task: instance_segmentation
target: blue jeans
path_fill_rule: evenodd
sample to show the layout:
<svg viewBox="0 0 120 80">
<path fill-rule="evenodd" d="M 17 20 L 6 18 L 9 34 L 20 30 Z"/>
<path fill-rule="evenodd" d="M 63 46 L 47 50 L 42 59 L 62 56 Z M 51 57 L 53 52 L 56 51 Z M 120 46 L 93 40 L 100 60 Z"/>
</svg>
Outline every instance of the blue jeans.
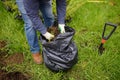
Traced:
<svg viewBox="0 0 120 80">
<path fill-rule="evenodd" d="M 38 40 L 36 30 L 32 27 L 34 27 L 32 22 L 27 13 L 24 6 L 23 0 L 16 0 L 16 2 L 20 11 L 25 24 L 25 31 L 28 43 L 30 47 L 30 51 L 33 53 L 36 53 L 40 51 L 40 48 Z M 40 4 L 39 3 L 39 8 L 41 12 L 44 19 L 45 26 L 48 27 L 52 26 L 54 21 L 54 17 L 52 13 L 52 6 L 51 1 L 43 2 L 40 1 L 42 0 L 38 0 Z"/>
</svg>

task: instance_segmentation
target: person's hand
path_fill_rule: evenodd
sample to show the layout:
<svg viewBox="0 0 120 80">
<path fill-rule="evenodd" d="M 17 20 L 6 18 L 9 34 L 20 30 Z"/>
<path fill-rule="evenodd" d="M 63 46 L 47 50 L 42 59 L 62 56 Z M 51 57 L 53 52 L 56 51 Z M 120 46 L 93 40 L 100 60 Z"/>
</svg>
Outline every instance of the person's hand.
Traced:
<svg viewBox="0 0 120 80">
<path fill-rule="evenodd" d="M 60 33 L 65 33 L 65 24 L 58 24 L 59 30 L 60 28 Z"/>
<path fill-rule="evenodd" d="M 43 35 L 46 39 L 50 41 L 50 40 L 54 38 L 54 35 L 50 34 L 52 33 L 47 32 L 44 34 Z"/>
</svg>

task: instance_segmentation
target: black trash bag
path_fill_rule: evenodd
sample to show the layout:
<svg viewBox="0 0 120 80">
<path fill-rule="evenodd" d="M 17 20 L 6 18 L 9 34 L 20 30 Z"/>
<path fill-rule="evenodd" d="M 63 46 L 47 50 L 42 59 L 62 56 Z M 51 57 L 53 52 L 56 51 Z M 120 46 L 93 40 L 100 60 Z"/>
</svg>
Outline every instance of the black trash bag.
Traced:
<svg viewBox="0 0 120 80">
<path fill-rule="evenodd" d="M 77 48 L 75 44 L 72 40 L 73 34 L 74 36 L 75 31 L 74 29 L 67 26 L 65 28 L 66 33 L 62 34 L 60 34 L 56 37 L 55 38 L 53 41 L 49 42 L 42 36 L 40 36 L 40 41 L 42 42 L 43 50 L 43 57 L 45 65 L 51 70 L 56 72 L 61 71 L 66 71 L 71 68 L 72 68 L 73 65 L 77 63 L 77 60 L 78 52 Z"/>
</svg>

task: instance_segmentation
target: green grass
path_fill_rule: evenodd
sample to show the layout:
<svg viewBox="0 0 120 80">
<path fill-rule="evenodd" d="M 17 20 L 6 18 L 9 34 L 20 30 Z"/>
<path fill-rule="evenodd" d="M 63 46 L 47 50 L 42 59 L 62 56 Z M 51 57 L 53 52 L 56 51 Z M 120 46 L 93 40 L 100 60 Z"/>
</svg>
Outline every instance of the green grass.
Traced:
<svg viewBox="0 0 120 80">
<path fill-rule="evenodd" d="M 16 52 L 23 52 L 24 54 L 25 60 L 23 64 L 13 66 L 9 66 L 5 68 L 6 70 L 11 71 L 15 71 L 28 72 L 32 76 L 32 80 L 120 80 L 120 54 L 120 41 L 119 43 L 120 37 L 119 33 L 120 35 L 119 29 L 120 31 L 120 24 L 118 27 L 111 37 L 106 43 L 104 46 L 106 48 L 104 53 L 102 56 L 98 55 L 98 47 L 101 41 L 101 37 L 103 28 L 105 22 L 111 22 L 116 24 L 120 23 L 120 9 L 119 0 L 117 0 L 111 1 L 115 4 L 112 4 L 110 0 L 106 0 L 106 2 L 104 3 L 93 3 L 87 2 L 84 4 L 79 6 L 77 10 L 76 9 L 72 15 L 72 19 L 71 23 L 66 24 L 72 27 L 76 30 L 76 33 L 74 37 L 74 41 L 76 42 L 78 49 L 78 58 L 79 58 L 78 62 L 71 70 L 66 73 L 64 72 L 54 73 L 49 70 L 44 66 L 46 65 L 37 65 L 33 63 L 27 42 L 25 37 L 24 32 L 23 22 L 19 21 L 20 20 L 15 20 L 13 14 L 9 13 L 10 12 L 5 11 L 3 7 L 0 7 L 0 40 L 7 40 L 8 46 L 7 44 L 7 49 L 9 49 L 9 54 L 13 54 Z M 79 2 L 81 0 L 75 0 Z M 1 4 L 0 2 L 0 6 L 4 6 Z"/>
</svg>

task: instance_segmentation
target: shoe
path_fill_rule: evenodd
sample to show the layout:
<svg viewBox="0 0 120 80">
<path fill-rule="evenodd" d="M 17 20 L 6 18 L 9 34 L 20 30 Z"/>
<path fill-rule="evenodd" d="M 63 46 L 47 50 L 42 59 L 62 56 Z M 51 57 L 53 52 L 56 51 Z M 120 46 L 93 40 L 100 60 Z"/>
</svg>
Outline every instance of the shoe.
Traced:
<svg viewBox="0 0 120 80">
<path fill-rule="evenodd" d="M 39 53 L 33 53 L 32 55 L 33 59 L 36 64 L 42 64 L 43 63 L 43 59 L 41 54 Z"/>
</svg>

